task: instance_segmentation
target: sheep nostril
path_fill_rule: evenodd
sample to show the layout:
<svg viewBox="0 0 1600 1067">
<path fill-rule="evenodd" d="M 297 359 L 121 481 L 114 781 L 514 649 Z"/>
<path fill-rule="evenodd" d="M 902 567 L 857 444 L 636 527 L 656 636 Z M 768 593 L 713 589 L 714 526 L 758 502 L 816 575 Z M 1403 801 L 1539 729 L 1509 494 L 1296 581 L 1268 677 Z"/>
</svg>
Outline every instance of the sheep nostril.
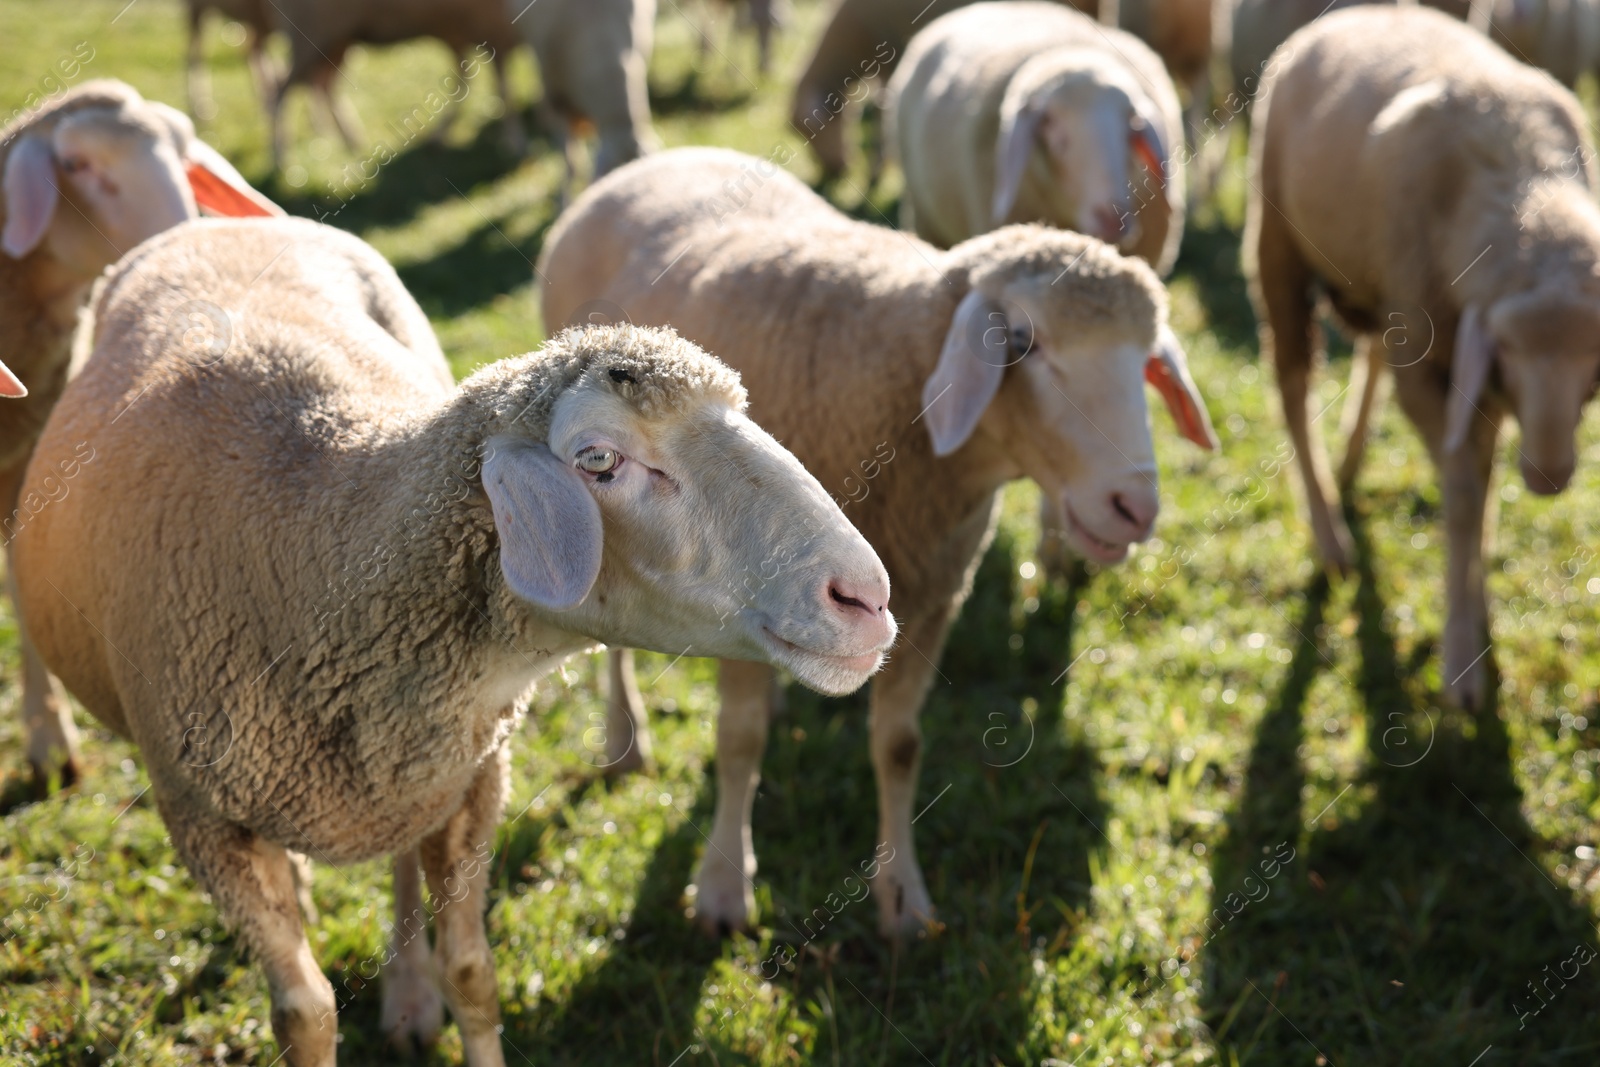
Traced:
<svg viewBox="0 0 1600 1067">
<path fill-rule="evenodd" d="M 874 609 L 862 600 L 842 593 L 836 585 L 829 585 L 829 594 L 831 599 L 843 607 L 858 609 L 869 614 L 879 614 L 883 608 Z"/>
<path fill-rule="evenodd" d="M 1128 507 L 1122 496 L 1118 494 L 1113 494 L 1112 499 L 1113 508 L 1122 519 L 1133 526 L 1141 526 L 1142 524 Z"/>
</svg>

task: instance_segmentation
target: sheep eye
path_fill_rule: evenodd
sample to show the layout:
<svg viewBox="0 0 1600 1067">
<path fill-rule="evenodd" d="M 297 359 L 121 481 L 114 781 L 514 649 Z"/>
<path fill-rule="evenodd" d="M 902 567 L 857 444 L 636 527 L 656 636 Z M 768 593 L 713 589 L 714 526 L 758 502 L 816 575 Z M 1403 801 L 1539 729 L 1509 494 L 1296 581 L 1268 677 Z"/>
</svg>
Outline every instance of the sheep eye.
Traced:
<svg viewBox="0 0 1600 1067">
<path fill-rule="evenodd" d="M 60 167 L 64 173 L 71 175 L 87 169 L 88 163 L 82 157 L 68 156 L 60 161 Z"/>
<path fill-rule="evenodd" d="M 615 450 L 601 447 L 593 447 L 582 450 L 576 457 L 576 464 L 580 469 L 593 474 L 605 476 L 608 481 L 610 473 L 619 465 L 621 458 Z"/>
<path fill-rule="evenodd" d="M 1010 333 L 1010 348 L 1013 355 L 1018 358 L 1025 356 L 1032 348 L 1032 336 L 1031 331 L 1023 327 L 1013 327 Z"/>
</svg>

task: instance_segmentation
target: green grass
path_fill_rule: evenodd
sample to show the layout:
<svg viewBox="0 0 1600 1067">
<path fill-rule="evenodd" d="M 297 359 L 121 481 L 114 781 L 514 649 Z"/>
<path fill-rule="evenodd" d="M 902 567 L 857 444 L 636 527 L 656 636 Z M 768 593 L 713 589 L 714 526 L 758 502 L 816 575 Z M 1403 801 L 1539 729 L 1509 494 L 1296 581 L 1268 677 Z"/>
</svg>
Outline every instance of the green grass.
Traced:
<svg viewBox="0 0 1600 1067">
<path fill-rule="evenodd" d="M 1419 1065 L 1591 1064 L 1600 1059 L 1600 965 L 1583 966 L 1536 1016 L 1529 987 L 1596 949 L 1600 660 L 1587 649 L 1600 617 L 1600 574 L 1591 555 L 1600 495 L 1600 440 L 1588 431 L 1574 487 L 1548 502 L 1506 482 L 1492 570 L 1499 710 L 1474 718 L 1439 710 L 1442 552 L 1437 483 L 1419 441 L 1392 406 L 1379 423 L 1351 519 L 1366 560 L 1357 577 L 1331 587 L 1313 571 L 1268 376 L 1261 371 L 1237 257 L 1242 190 L 1236 166 L 1191 231 L 1173 285 L 1176 317 L 1224 441 L 1220 454 L 1200 455 L 1157 416 L 1165 502 L 1159 535 L 1122 567 L 1051 586 L 1034 570 L 1033 488 L 1016 485 L 927 709 L 918 845 L 947 929 L 896 950 L 875 936 L 871 902 L 850 905 L 770 983 L 761 966 L 872 851 L 875 818 L 863 699 L 825 700 L 795 688 L 774 730 L 755 816 L 762 926 L 756 939 L 703 940 L 684 919 L 684 897 L 712 806 L 714 683 L 708 664 L 643 656 L 661 770 L 608 788 L 584 779 L 600 714 L 594 662 L 578 661 L 543 688 L 515 747 L 513 804 L 496 840 L 490 913 L 511 1064 L 1020 1064 Z M 273 1063 L 265 985 L 172 854 L 132 747 L 89 725 L 83 786 L 42 804 L 23 804 L 14 622 L 0 627 L 0 797 L 0 1063 Z M 296 212 L 329 211 L 388 255 L 432 317 L 457 371 L 537 346 L 542 334 L 531 277 L 562 168 L 542 140 L 523 164 L 501 155 L 488 76 L 473 85 L 461 125 L 442 144 L 408 145 L 363 189 L 338 184 L 353 156 L 297 112 L 290 185 L 266 180 L 266 134 L 240 54 L 209 31 L 220 116 L 203 133 Z M 80 76 L 123 76 L 154 97 L 182 102 L 180 14 L 169 0 L 124 0 L 0 0 L 0 103 L 15 107 L 80 40 L 96 49 Z M 783 122 L 788 85 L 822 16 L 800 3 L 769 80 L 757 81 L 748 37 L 700 69 L 677 4 L 664 4 L 652 81 L 666 143 L 722 143 L 760 154 L 800 144 Z M 382 949 L 389 893 L 382 865 L 318 870 L 313 948 L 344 997 L 343 1062 L 389 1063 L 378 1041 L 379 990 L 350 978 Z M 354 54 L 344 83 L 374 142 L 451 68 L 444 48 L 420 44 Z M 859 174 L 834 193 L 848 211 L 880 222 L 893 217 L 896 179 L 865 203 Z M 432 1061 L 460 1062 L 452 1027 Z M 1331 401 L 1346 375 L 1339 360 L 1322 388 Z M 527 100 L 535 77 L 519 59 L 517 90 Z"/>
</svg>

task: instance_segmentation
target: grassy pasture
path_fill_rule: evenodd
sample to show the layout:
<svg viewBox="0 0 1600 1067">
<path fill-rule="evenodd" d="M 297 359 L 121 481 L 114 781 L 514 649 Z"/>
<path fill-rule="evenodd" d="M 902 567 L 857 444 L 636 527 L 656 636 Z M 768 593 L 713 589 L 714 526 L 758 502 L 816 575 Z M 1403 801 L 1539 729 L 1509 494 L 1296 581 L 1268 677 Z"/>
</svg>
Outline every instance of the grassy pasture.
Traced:
<svg viewBox="0 0 1600 1067">
<path fill-rule="evenodd" d="M 1172 288 L 1176 318 L 1225 446 L 1202 456 L 1156 414 L 1164 498 L 1160 534 L 1122 567 L 1050 585 L 1035 567 L 1034 490 L 1017 484 L 928 706 L 918 845 L 946 929 L 896 949 L 875 937 L 872 903 L 848 904 L 769 982 L 762 965 L 872 852 L 875 818 L 863 699 L 826 700 L 794 687 L 775 726 L 755 815 L 762 925 L 755 937 L 712 943 L 690 929 L 684 896 L 712 809 L 714 682 L 708 663 L 642 656 L 661 768 L 607 788 L 586 776 L 601 715 L 596 662 L 576 661 L 542 688 L 515 745 L 513 801 L 495 842 L 490 913 L 511 1064 L 1285 1065 L 1464 1067 L 1600 1061 L 1600 967 L 1576 963 L 1597 953 L 1600 660 L 1587 646 L 1600 621 L 1600 572 L 1593 551 L 1600 500 L 1600 441 L 1590 429 L 1574 487 L 1547 501 L 1502 478 L 1498 544 L 1490 560 L 1500 704 L 1473 718 L 1441 710 L 1442 548 L 1438 489 L 1421 443 L 1392 406 L 1380 420 L 1350 517 L 1365 560 L 1355 578 L 1329 585 L 1312 567 L 1269 377 L 1262 369 L 1237 261 L 1243 190 L 1236 143 L 1218 196 L 1193 219 Z M 26 803 L 13 618 L 0 619 L 0 1064 L 273 1064 L 265 984 L 171 852 L 132 747 L 86 722 L 87 780 L 45 803 Z M 471 81 L 460 123 L 437 142 L 407 137 L 399 124 L 452 70 L 446 50 L 426 43 L 354 53 L 341 86 L 365 120 L 367 144 L 351 153 L 294 103 L 295 141 L 285 176 L 267 178 L 267 139 L 235 33 L 214 23 L 206 35 L 219 114 L 201 132 L 284 205 L 358 232 L 390 258 L 431 317 L 458 373 L 541 342 L 531 265 L 554 218 L 561 165 L 543 139 L 521 163 L 502 154 L 490 75 Z M 751 39 L 730 37 L 723 7 L 667 0 L 651 77 L 658 128 L 667 145 L 716 142 L 761 155 L 802 146 L 785 121 L 789 86 L 823 17 L 813 0 L 797 3 L 768 79 L 757 78 Z M 172 0 L 0 0 L 0 111 L 48 90 L 82 43 L 93 51 L 72 79 L 120 76 L 155 98 L 183 103 L 181 18 Z M 341 996 L 344 1063 L 391 1063 L 378 1038 L 379 986 L 360 982 L 385 944 L 386 869 L 318 867 L 313 947 Z M 896 176 L 869 199 L 859 171 L 830 192 L 846 211 L 886 225 L 896 216 Z M 396 156 L 368 180 L 346 180 L 381 142 Z M 716 15 L 715 49 L 701 62 L 690 23 Z M 1347 366 L 1337 358 L 1321 389 L 1329 405 L 1340 397 Z M 529 100 L 537 76 L 518 59 L 517 100 Z M 461 1062 L 450 1027 L 431 1061 Z"/>
</svg>

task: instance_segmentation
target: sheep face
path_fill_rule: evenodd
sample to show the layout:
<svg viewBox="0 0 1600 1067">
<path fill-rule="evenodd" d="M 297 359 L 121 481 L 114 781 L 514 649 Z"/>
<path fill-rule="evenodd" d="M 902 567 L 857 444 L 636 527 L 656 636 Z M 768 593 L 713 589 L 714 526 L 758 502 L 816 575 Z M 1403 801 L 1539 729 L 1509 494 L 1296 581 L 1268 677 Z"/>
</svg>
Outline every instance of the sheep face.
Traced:
<svg viewBox="0 0 1600 1067">
<path fill-rule="evenodd" d="M 201 206 L 222 215 L 268 215 L 282 212 L 255 193 L 220 155 L 195 137 L 190 120 L 170 107 L 134 98 L 120 106 L 87 106 L 66 114 L 49 129 L 21 135 L 7 157 L 5 172 L 6 223 L 0 249 L 17 259 L 41 246 L 76 275 L 92 277 L 142 241 L 199 214 Z"/>
<path fill-rule="evenodd" d="M 1585 402 L 1593 395 L 1600 375 L 1600 300 L 1573 293 L 1536 290 L 1498 300 L 1485 316 L 1470 308 L 1459 327 L 1453 377 L 1460 391 L 1452 388 L 1453 419 L 1468 420 L 1477 413 L 1475 398 L 1488 379 L 1496 378 L 1521 428 L 1520 463 L 1525 484 L 1536 494 L 1553 494 L 1564 490 L 1576 466 L 1575 436 Z"/>
<path fill-rule="evenodd" d="M 996 447 L 1011 476 L 1030 476 L 1061 508 L 1074 548 L 1090 559 L 1109 564 L 1124 559 L 1132 543 L 1149 536 L 1158 508 L 1156 468 L 1144 391 L 1144 376 L 1153 341 L 1130 326 L 1085 324 L 1080 316 L 1060 314 L 1062 301 L 1050 299 L 1048 279 L 1026 278 L 1003 286 L 975 287 L 958 309 L 938 367 L 924 389 L 935 452 L 945 455 L 962 446 L 975 431 Z"/>
<path fill-rule="evenodd" d="M 1127 250 L 1136 246 L 1140 235 L 1136 216 L 1144 201 L 1163 195 L 1167 155 L 1159 134 L 1159 115 L 1136 86 L 1123 84 L 1127 76 L 1095 67 L 1050 74 L 1039 86 L 1039 74 L 1028 64 L 1019 72 L 1002 105 L 1000 134 L 996 146 L 996 180 L 993 214 L 996 226 L 1019 216 L 1018 203 L 1030 168 L 1047 200 L 1024 213 L 1033 214 L 1043 208 L 1048 218 Z M 1134 182 L 1147 169 L 1149 180 Z"/>
<path fill-rule="evenodd" d="M 634 403 L 629 373 L 614 368 L 590 371 L 558 400 L 553 413 L 548 445 L 567 493 L 581 494 L 570 509 L 587 517 L 579 552 L 588 561 L 580 578 L 568 586 L 559 624 L 605 643 L 695 655 L 777 662 L 814 689 L 835 695 L 855 690 L 879 667 L 897 629 L 888 608 L 888 577 L 876 554 L 797 459 L 734 407 L 732 399 L 709 394 L 662 412 Z M 503 527 L 503 565 L 512 550 Z"/>
</svg>

